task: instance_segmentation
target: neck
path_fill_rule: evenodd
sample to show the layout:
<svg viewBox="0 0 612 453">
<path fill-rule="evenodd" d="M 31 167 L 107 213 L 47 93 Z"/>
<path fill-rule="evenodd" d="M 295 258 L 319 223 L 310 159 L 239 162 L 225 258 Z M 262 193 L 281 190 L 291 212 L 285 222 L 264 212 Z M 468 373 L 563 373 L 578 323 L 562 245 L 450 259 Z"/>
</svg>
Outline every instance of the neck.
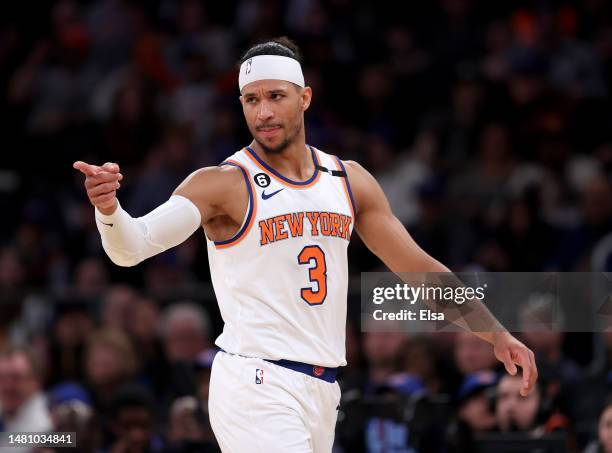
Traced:
<svg viewBox="0 0 612 453">
<path fill-rule="evenodd" d="M 300 137 L 290 144 L 280 153 L 266 153 L 257 141 L 253 140 L 249 146 L 262 160 L 288 178 L 298 180 L 306 180 L 311 177 L 314 171 L 314 165 L 310 149 L 306 145 L 304 137 Z"/>
</svg>

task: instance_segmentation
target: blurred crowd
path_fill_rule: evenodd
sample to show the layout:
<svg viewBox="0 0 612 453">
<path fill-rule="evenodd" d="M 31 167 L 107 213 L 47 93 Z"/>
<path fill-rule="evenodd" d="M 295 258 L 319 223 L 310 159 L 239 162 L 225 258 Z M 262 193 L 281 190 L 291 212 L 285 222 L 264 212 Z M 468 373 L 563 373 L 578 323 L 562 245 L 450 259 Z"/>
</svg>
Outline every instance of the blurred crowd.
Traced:
<svg viewBox="0 0 612 453">
<path fill-rule="evenodd" d="M 363 164 L 381 183 L 397 216 L 424 249 L 454 270 L 517 271 L 612 271 L 612 4 L 604 0 L 486 2 L 473 0 L 418 2 L 326 0 L 149 0 L 41 0 L 34 2 L 5 2 L 0 17 L 0 109 L 4 148 L 0 177 L 0 344 L 0 427 L 7 431 L 45 430 L 77 432 L 80 452 L 217 451 L 206 410 L 208 378 L 220 322 L 210 282 L 204 239 L 199 233 L 181 245 L 132 269 L 117 268 L 104 256 L 81 175 L 72 169 L 72 161 L 118 162 L 125 178 L 118 195 L 124 208 L 134 216 L 143 215 L 167 199 L 174 188 L 196 168 L 215 164 L 250 142 L 238 99 L 236 60 L 250 44 L 284 34 L 295 40 L 302 50 L 305 77 L 315 94 L 306 118 L 307 142 L 325 151 Z M 336 443 L 338 452 L 469 452 L 494 447 L 494 434 L 549 439 L 551 452 L 557 435 L 567 451 L 612 452 L 612 406 L 604 399 L 612 385 L 612 336 L 607 334 L 524 334 L 520 337 L 537 353 L 542 379 L 532 397 L 518 398 L 519 379 L 503 374 L 487 344 L 468 334 L 407 335 L 359 332 L 359 294 L 351 291 L 347 332 L 348 365 L 339 376 L 344 392 Z M 360 272 L 385 269 L 355 236 L 349 250 L 350 273 L 357 283 Z"/>
</svg>

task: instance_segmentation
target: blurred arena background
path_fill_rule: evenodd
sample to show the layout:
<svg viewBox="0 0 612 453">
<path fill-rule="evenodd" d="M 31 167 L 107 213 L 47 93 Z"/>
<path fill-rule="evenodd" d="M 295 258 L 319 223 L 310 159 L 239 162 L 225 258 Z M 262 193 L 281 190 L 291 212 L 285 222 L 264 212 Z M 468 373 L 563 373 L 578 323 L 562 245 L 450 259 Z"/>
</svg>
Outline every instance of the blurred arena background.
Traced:
<svg viewBox="0 0 612 453">
<path fill-rule="evenodd" d="M 0 17 L 2 163 L 0 167 L 0 344 L 0 428 L 9 431 L 77 431 L 78 452 L 218 451 L 205 413 L 213 342 L 222 327 L 210 282 L 204 238 L 198 233 L 181 246 L 128 270 L 112 265 L 103 252 L 80 174 L 72 169 L 73 160 L 120 163 L 125 179 L 117 196 L 131 215 L 142 215 L 166 200 L 175 186 L 195 168 L 215 164 L 250 141 L 239 104 L 236 61 L 248 44 L 284 34 L 295 40 L 305 56 L 305 78 L 314 91 L 314 101 L 306 116 L 307 141 L 324 150 L 361 163 L 379 179 L 397 215 L 422 247 L 454 270 L 521 271 L 612 271 L 612 3 L 604 0 L 491 2 L 470 0 L 416 2 L 325 0 L 230 0 L 220 1 L 43 0 L 3 2 Z M 489 346 L 469 334 L 409 336 L 398 333 L 359 333 L 359 276 L 362 271 L 384 270 L 355 236 L 349 252 L 352 279 L 347 340 L 348 365 L 341 373 L 343 396 L 336 439 L 336 452 L 612 452 L 612 406 L 605 401 L 612 385 L 612 333 L 551 333 L 520 336 L 537 354 L 542 384 L 531 398 L 518 399 L 518 380 L 503 376 Z"/>
</svg>

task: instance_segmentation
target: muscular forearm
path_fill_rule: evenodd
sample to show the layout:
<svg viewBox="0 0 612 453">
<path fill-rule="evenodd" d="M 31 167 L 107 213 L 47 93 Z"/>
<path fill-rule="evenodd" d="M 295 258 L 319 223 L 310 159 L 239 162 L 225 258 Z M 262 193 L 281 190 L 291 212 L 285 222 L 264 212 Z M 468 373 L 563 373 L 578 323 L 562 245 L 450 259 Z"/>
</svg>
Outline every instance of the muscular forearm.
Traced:
<svg viewBox="0 0 612 453">
<path fill-rule="evenodd" d="M 201 215 L 197 207 L 188 199 L 178 195 L 174 195 L 166 202 L 143 217 L 133 218 L 119 205 L 111 215 L 104 215 L 97 208 L 95 212 L 97 226 L 101 236 L 103 248 L 111 260 L 119 266 L 133 266 L 150 257 L 177 245 L 186 240 L 201 225 Z"/>
<path fill-rule="evenodd" d="M 483 301 L 475 297 L 460 304 L 452 302 L 446 302 L 423 300 L 429 307 L 438 312 L 444 313 L 444 319 L 464 329 L 471 331 L 480 338 L 493 344 L 497 334 L 506 330 L 490 311 Z M 457 288 L 466 286 L 457 275 L 445 266 L 419 249 L 421 269 L 425 274 L 427 287 Z M 412 284 L 418 283 L 414 281 L 416 276 L 422 279 L 422 274 L 415 274 L 397 273 L 406 282 Z"/>
</svg>

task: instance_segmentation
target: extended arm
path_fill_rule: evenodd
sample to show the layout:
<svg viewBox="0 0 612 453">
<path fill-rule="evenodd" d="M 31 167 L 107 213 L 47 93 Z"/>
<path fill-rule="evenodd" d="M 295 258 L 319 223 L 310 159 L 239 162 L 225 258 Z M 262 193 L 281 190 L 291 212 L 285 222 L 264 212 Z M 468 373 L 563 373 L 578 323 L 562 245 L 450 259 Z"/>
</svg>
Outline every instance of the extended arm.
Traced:
<svg viewBox="0 0 612 453">
<path fill-rule="evenodd" d="M 194 233 L 200 225 L 201 217 L 199 210 L 190 199 L 173 194 L 170 199 L 146 215 L 138 218 L 132 218 L 117 202 L 117 207 L 111 215 L 104 215 L 96 208 L 96 223 L 101 236 L 103 248 L 111 260 L 119 266 L 133 266 L 150 257 L 182 243 Z"/>
<path fill-rule="evenodd" d="M 357 212 L 355 227 L 357 232 L 369 249 L 381 259 L 391 271 L 399 274 L 412 272 L 447 273 L 451 271 L 419 247 L 399 220 L 393 215 L 386 197 L 379 184 L 365 169 L 355 162 L 346 162 L 346 166 L 355 199 Z M 456 324 L 471 331 L 475 334 L 493 345 L 496 357 L 503 362 L 508 372 L 514 375 L 517 371 L 516 365 L 523 367 L 523 388 L 521 392 L 524 396 L 532 389 L 537 378 L 537 371 L 533 353 L 504 329 L 484 305 L 479 302 L 474 305 L 471 315 L 480 317 L 483 325 L 496 326 L 493 332 L 479 332 L 469 328 L 470 324 L 463 318 L 452 320 Z"/>
<path fill-rule="evenodd" d="M 185 179 L 166 202 L 144 216 L 137 218 L 130 216 L 121 206 L 116 197 L 116 191 L 119 187 L 122 177 L 117 164 L 108 163 L 101 167 L 87 164 L 83 162 L 75 162 L 74 167 L 86 175 L 85 185 L 89 199 L 95 207 L 96 223 L 101 236 L 103 248 L 111 260 L 119 266 L 133 266 L 150 257 L 162 252 L 183 242 L 193 234 L 211 215 L 215 215 L 230 190 L 222 191 L 218 188 L 230 182 L 233 175 L 230 171 L 216 167 L 198 170 Z"/>
</svg>

